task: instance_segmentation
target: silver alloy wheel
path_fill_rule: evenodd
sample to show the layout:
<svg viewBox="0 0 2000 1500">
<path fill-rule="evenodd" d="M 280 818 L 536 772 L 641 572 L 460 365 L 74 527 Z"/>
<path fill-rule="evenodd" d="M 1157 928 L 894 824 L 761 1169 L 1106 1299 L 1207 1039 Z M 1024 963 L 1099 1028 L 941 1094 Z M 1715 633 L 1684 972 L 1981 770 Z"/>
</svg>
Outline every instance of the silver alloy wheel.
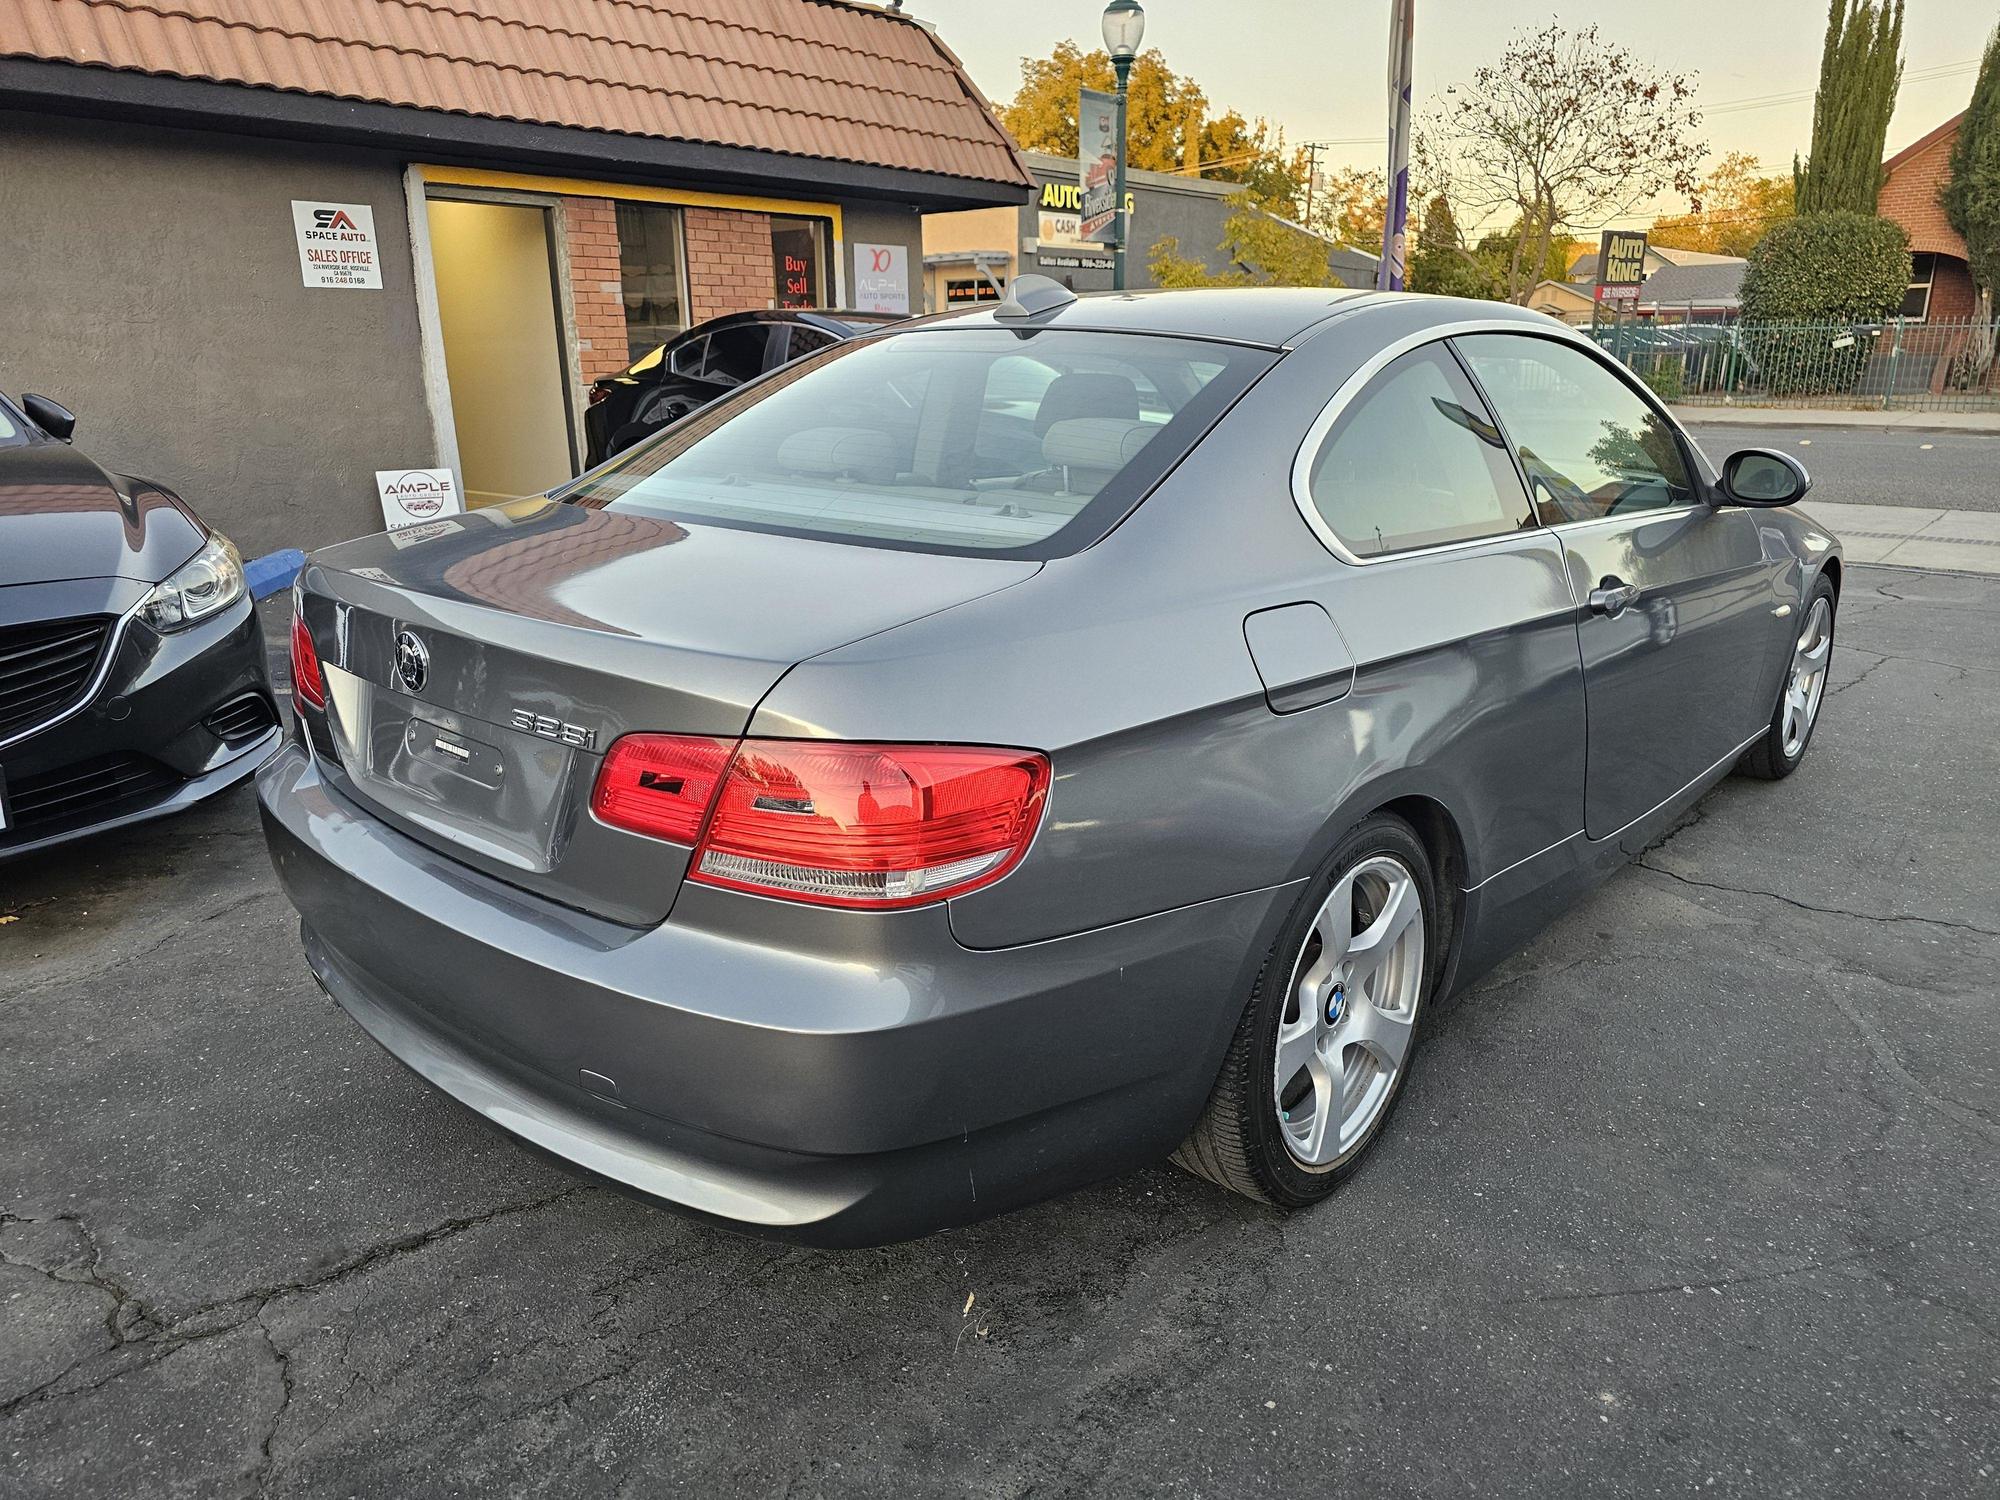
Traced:
<svg viewBox="0 0 2000 1500">
<path fill-rule="evenodd" d="M 1799 755 L 1809 735 L 1824 691 L 1830 657 L 1832 609 L 1828 598 L 1815 598 L 1796 644 L 1785 687 L 1780 732 L 1781 749 L 1787 761 Z"/>
<path fill-rule="evenodd" d="M 1289 1150 L 1302 1164 L 1318 1167 L 1337 1162 L 1363 1141 L 1389 1101 L 1408 1054 L 1423 987 L 1426 923 L 1421 894 L 1410 871 L 1398 859 L 1382 854 L 1360 862 L 1336 880 L 1292 966 L 1287 1003 L 1277 1036 L 1274 1094 L 1281 1132 Z"/>
</svg>

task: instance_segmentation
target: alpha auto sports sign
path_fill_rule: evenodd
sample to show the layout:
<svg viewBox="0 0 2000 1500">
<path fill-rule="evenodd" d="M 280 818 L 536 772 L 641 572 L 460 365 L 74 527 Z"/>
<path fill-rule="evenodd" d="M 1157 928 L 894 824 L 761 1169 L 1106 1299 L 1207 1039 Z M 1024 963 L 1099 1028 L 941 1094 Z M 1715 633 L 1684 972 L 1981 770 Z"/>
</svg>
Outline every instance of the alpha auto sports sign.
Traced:
<svg viewBox="0 0 2000 1500">
<path fill-rule="evenodd" d="M 463 510 L 462 498 L 451 469 L 376 470 L 378 492 L 386 527 L 391 530 L 459 515 Z"/>
<path fill-rule="evenodd" d="M 371 207 L 364 205 L 291 201 L 303 282 L 306 287 L 379 289 L 383 286 Z"/>
</svg>

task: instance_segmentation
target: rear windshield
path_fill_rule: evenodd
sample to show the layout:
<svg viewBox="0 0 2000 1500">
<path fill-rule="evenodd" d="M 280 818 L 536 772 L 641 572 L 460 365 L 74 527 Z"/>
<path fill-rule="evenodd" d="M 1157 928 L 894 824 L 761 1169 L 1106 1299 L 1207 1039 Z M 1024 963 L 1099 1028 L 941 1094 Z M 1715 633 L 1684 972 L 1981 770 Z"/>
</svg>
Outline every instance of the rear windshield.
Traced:
<svg viewBox="0 0 2000 1500">
<path fill-rule="evenodd" d="M 801 535 L 916 549 L 1031 557 L 1058 556 L 1088 544 L 1124 515 L 1276 357 L 1267 351 L 1179 338 L 1054 329 L 1016 331 L 940 327 L 841 345 L 792 366 L 700 412 L 557 493 L 571 503 Z"/>
</svg>

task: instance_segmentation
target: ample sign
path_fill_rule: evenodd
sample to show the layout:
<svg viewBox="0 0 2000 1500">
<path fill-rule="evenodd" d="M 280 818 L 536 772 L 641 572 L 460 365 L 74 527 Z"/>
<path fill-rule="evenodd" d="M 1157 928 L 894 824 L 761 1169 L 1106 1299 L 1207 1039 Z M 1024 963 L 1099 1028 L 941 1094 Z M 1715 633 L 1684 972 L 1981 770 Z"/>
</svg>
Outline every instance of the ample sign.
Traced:
<svg viewBox="0 0 2000 1500">
<path fill-rule="evenodd" d="M 854 247 L 855 277 L 854 306 L 857 310 L 902 315 L 909 314 L 908 250 L 906 246 L 857 243 Z"/>
<path fill-rule="evenodd" d="M 1118 241 L 1116 176 L 1117 170 L 1117 96 L 1083 88 L 1079 95 L 1079 128 L 1078 169 L 1080 189 L 1081 239 L 1109 243 Z"/>
<path fill-rule="evenodd" d="M 372 214 L 370 206 L 293 200 L 291 204 L 303 283 L 307 287 L 379 289 L 383 286 Z"/>
<path fill-rule="evenodd" d="M 386 527 L 390 530 L 430 522 L 463 513 L 463 501 L 451 469 L 444 468 L 377 471 L 375 476 Z"/>
</svg>

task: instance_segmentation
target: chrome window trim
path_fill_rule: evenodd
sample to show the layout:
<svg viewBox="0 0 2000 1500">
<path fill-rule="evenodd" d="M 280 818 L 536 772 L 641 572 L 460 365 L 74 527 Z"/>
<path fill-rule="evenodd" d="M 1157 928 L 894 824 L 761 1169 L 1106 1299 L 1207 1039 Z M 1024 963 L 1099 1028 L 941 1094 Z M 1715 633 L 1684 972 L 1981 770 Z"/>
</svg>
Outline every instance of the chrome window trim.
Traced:
<svg viewBox="0 0 2000 1500">
<path fill-rule="evenodd" d="M 1539 532 L 1558 533 L 1577 528 L 1681 516 L 1715 508 L 1700 499 L 1686 505 L 1578 521 L 1542 522 L 1531 528 L 1453 542 L 1430 544 L 1367 557 L 1354 553 L 1340 539 L 1310 499 L 1309 474 L 1334 425 L 1375 376 L 1401 356 L 1434 343 L 1443 343 L 1463 335 L 1499 333 L 1547 339 L 1568 345 L 1591 358 L 1665 420 L 1686 447 L 1694 447 L 1692 437 L 1651 392 L 1589 340 L 1560 324 L 1541 326 L 1523 319 L 1479 318 L 1431 326 L 1396 339 L 1376 351 L 1339 386 L 1307 430 L 1293 461 L 1291 477 L 1292 498 L 1308 528 L 1335 557 L 1352 566 L 1368 566 L 1438 553 L 1488 547 Z M 1507 426 L 1498 410 L 1488 413 L 1504 434 Z M 1699 484 L 1703 477 L 1698 469 L 1690 477 Z M 1481 400 L 1491 400 L 1481 388 Z"/>
<path fill-rule="evenodd" d="M 1293 461 L 1291 477 L 1292 500 L 1308 527 L 1334 556 L 1351 565 L 1367 566 L 1448 551 L 1465 550 L 1517 539 L 1546 528 L 1537 527 L 1458 541 L 1431 544 L 1365 557 L 1355 554 L 1335 533 L 1310 498 L 1309 473 L 1333 427 L 1345 411 L 1382 370 L 1401 356 L 1434 343 L 1441 344 L 1458 335 L 1477 332 L 1525 332 L 1535 336 L 1545 332 L 1523 319 L 1466 319 L 1430 326 L 1385 344 L 1343 381 L 1308 428 Z M 1585 342 L 1560 330 L 1559 325 L 1547 332 L 1575 344 Z"/>
<path fill-rule="evenodd" d="M 147 594 L 117 617 L 109 633 L 105 647 L 90 681 L 76 700 L 47 720 L 0 740 L 1 750 L 58 726 L 79 714 L 93 702 L 104 687 L 129 625 L 150 595 L 150 587 Z"/>
</svg>

